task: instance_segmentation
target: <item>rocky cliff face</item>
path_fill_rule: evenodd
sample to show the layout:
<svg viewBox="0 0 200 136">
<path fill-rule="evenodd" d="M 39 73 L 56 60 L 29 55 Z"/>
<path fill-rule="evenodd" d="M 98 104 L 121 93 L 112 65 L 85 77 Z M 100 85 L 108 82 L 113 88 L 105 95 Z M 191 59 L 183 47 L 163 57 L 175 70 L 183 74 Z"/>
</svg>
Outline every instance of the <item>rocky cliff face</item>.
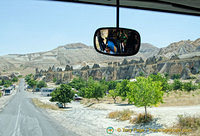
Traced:
<svg viewBox="0 0 200 136">
<path fill-rule="evenodd" d="M 52 81 L 55 77 L 61 84 L 61 82 L 65 83 L 70 81 L 75 77 L 80 76 L 85 79 L 87 80 L 90 76 L 97 80 L 103 79 L 108 80 L 130 79 L 134 78 L 138 76 L 142 73 L 145 75 L 148 75 L 154 73 L 168 73 L 170 77 L 171 76 L 175 74 L 180 74 L 182 79 L 187 79 L 191 78 L 191 76 L 199 73 L 200 71 L 200 57 L 196 57 L 191 59 L 181 59 L 163 60 L 154 56 L 145 61 L 141 58 L 139 61 L 134 60 L 128 61 L 126 59 L 121 62 L 122 63 L 116 62 L 110 62 L 107 67 L 101 67 L 97 64 L 94 64 L 92 68 L 89 68 L 89 66 L 85 66 L 78 70 L 76 69 L 77 70 L 62 71 L 52 72 L 51 68 L 47 71 L 36 72 L 36 77 L 39 77 L 44 76 L 46 81 Z M 69 67 L 71 66 L 66 66 Z"/>
</svg>

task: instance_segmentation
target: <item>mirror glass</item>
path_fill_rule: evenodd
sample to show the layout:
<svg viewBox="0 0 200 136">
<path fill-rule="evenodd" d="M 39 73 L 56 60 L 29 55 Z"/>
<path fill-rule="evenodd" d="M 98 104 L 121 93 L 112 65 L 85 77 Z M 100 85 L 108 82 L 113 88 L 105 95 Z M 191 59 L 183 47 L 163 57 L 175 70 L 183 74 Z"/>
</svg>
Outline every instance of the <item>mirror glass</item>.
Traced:
<svg viewBox="0 0 200 136">
<path fill-rule="evenodd" d="M 140 46 L 140 36 L 138 32 L 134 30 L 122 28 L 100 28 L 96 30 L 94 37 L 94 46 L 97 51 L 104 54 L 118 56 L 128 56 L 137 54 L 139 50 Z"/>
</svg>

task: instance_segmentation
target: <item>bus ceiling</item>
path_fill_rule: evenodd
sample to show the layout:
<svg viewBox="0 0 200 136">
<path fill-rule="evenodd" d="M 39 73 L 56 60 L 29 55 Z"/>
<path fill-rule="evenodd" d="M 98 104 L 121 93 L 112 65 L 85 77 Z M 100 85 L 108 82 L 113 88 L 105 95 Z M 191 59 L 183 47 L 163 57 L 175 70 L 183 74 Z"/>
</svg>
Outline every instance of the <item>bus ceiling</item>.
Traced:
<svg viewBox="0 0 200 136">
<path fill-rule="evenodd" d="M 157 11 L 171 13 L 182 14 L 189 15 L 200 16 L 200 1 L 198 0 L 120 0 L 120 2 L 119 6 L 125 8 L 140 9 L 144 10 Z M 112 6 L 116 7 L 116 0 L 50 0 L 53 1 L 57 1 L 68 2 L 79 3 L 92 4 L 99 5 Z"/>
</svg>

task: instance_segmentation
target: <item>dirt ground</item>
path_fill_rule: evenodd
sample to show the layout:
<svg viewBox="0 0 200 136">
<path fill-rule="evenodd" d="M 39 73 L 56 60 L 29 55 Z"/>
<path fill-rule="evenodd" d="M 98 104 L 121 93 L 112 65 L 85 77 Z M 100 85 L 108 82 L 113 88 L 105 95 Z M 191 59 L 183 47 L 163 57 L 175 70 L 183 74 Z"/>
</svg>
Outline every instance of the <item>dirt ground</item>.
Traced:
<svg viewBox="0 0 200 136">
<path fill-rule="evenodd" d="M 69 103 L 65 109 L 61 111 L 62 110 L 46 110 L 49 116 L 55 119 L 63 126 L 71 130 L 75 133 L 82 136 L 101 136 L 108 135 L 106 131 L 107 127 L 113 127 L 115 132 L 111 135 L 122 136 L 130 135 L 139 136 L 143 135 L 148 136 L 174 136 L 168 134 L 156 131 L 154 132 L 150 130 L 160 130 L 158 129 L 164 130 L 174 125 L 177 121 L 177 115 L 200 115 L 200 104 L 187 106 L 175 106 L 175 104 L 172 106 L 165 105 L 163 106 L 148 108 L 147 111 L 153 115 L 154 121 L 148 124 L 144 125 L 130 124 L 129 121 L 120 121 L 113 119 L 107 118 L 108 113 L 118 110 L 128 109 L 132 110 L 136 113 L 144 113 L 144 107 L 139 108 L 134 106 L 135 105 L 126 104 L 126 102 L 122 103 L 114 104 L 110 102 L 91 103 L 91 101 L 86 104 L 81 104 L 80 102 L 76 102 L 72 101 L 74 102 Z M 49 102 L 50 97 L 43 97 L 36 93 L 31 97 L 36 97 L 45 103 L 56 104 Z M 130 132 L 121 132 L 124 130 L 135 130 Z M 122 131 L 118 133 L 117 129 Z M 140 132 L 143 130 L 147 130 L 148 131 Z M 89 100 L 84 100 L 87 101 Z"/>
</svg>

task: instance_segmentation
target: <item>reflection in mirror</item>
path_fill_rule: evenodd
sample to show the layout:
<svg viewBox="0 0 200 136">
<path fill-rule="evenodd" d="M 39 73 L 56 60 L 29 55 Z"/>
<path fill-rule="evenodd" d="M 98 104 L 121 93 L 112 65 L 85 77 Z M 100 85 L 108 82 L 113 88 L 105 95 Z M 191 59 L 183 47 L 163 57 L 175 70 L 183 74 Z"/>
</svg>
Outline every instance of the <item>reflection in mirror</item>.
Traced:
<svg viewBox="0 0 200 136">
<path fill-rule="evenodd" d="M 139 52 L 140 44 L 140 36 L 138 32 L 134 30 L 121 28 L 101 28 L 97 30 L 96 31 L 94 37 L 94 45 L 96 50 L 101 53 L 110 55 L 119 56 L 128 56 L 137 54 L 138 50 Z"/>
</svg>

